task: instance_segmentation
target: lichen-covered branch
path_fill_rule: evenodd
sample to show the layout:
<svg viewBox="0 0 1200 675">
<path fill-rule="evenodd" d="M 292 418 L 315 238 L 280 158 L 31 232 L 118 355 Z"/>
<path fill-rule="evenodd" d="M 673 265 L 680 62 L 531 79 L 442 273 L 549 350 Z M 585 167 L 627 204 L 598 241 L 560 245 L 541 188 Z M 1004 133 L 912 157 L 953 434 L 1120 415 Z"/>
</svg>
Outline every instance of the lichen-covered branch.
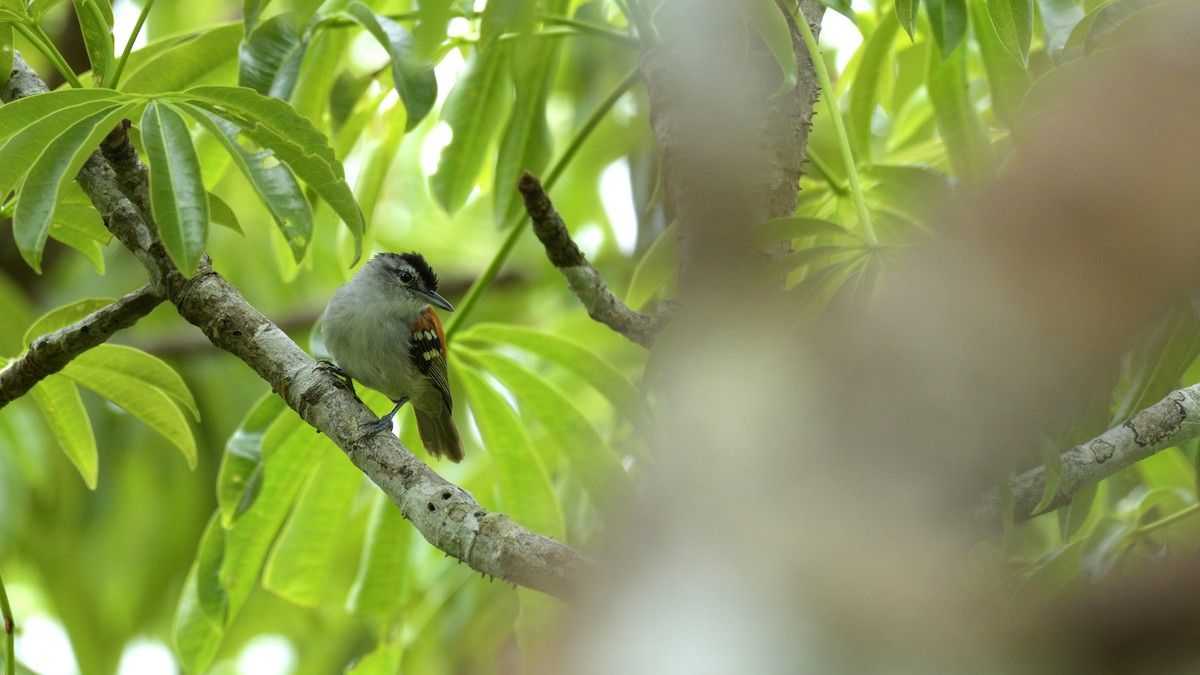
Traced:
<svg viewBox="0 0 1200 675">
<path fill-rule="evenodd" d="M 131 326 L 158 306 L 165 298 L 158 294 L 148 285 L 126 295 L 109 305 L 66 327 L 36 338 L 25 353 L 8 365 L 0 374 L 0 408 L 22 396 L 45 377 L 61 370 L 72 360 L 84 352 L 106 342 L 118 331 Z"/>
<path fill-rule="evenodd" d="M 1092 440 L 1069 449 L 1061 455 L 1061 476 L 1056 495 L 1044 512 L 1052 511 L 1067 505 L 1078 493 L 1125 468 L 1166 448 L 1176 446 L 1200 436 L 1200 384 L 1172 392 L 1157 403 L 1137 413 L 1129 420 L 1110 429 Z M 1014 522 L 1022 522 L 1038 514 L 1033 511 L 1041 501 L 1046 489 L 1045 468 L 1040 466 L 1015 477 L 1011 482 L 1014 510 Z M 1001 509 L 998 491 L 994 489 L 984 495 L 973 516 L 978 526 L 986 530 L 995 530 L 1001 523 Z"/>
<path fill-rule="evenodd" d="M 359 468 L 383 490 L 430 543 L 484 574 L 554 595 L 567 597 L 589 572 L 594 562 L 580 551 L 525 529 L 505 515 L 488 512 L 466 491 L 444 480 L 389 433 L 362 440 L 361 428 L 377 418 L 338 383 L 337 379 L 316 370 L 316 362 L 252 305 L 203 257 L 193 278 L 185 278 L 171 262 L 153 226 L 126 194 L 138 194 L 141 188 L 119 177 L 105 156 L 124 157 L 123 167 L 139 163 L 122 126 L 104 142 L 108 147 L 91 155 L 77 178 L 112 233 L 146 267 L 153 289 L 162 291 L 183 318 L 200 328 L 213 344 L 242 359 L 307 422 L 333 440 Z M 45 86 L 18 56 L 9 89 L 0 94 L 13 98 L 46 90 Z"/>
<path fill-rule="evenodd" d="M 660 328 L 658 320 L 633 310 L 614 296 L 603 279 L 572 239 L 567 228 L 538 179 L 526 171 L 521 177 L 518 184 L 535 233 L 544 246 L 549 259 L 564 276 L 573 292 L 580 300 L 591 317 L 636 343 L 648 348 L 652 346 Z"/>
</svg>

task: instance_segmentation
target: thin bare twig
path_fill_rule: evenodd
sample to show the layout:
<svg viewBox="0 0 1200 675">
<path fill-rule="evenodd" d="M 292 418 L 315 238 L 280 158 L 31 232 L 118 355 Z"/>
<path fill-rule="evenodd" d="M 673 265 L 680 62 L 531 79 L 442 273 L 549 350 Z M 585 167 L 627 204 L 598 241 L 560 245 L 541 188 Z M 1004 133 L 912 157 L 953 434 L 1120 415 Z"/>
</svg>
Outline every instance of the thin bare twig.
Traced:
<svg viewBox="0 0 1200 675">
<path fill-rule="evenodd" d="M 551 263 L 562 272 L 571 289 L 580 300 L 591 317 L 634 342 L 648 348 L 652 346 L 661 328 L 658 320 L 635 311 L 614 296 L 598 272 L 571 238 L 569 231 L 537 178 L 526 171 L 519 180 L 518 187 L 524 199 L 525 207 L 530 216 L 535 233 L 544 246 Z"/>
<path fill-rule="evenodd" d="M 0 372 L 0 408 L 22 396 L 45 377 L 61 370 L 72 360 L 84 352 L 106 342 L 118 331 L 131 326 L 158 306 L 165 298 L 155 293 L 150 286 L 146 285 L 66 327 L 36 338 L 25 353 Z"/>
</svg>

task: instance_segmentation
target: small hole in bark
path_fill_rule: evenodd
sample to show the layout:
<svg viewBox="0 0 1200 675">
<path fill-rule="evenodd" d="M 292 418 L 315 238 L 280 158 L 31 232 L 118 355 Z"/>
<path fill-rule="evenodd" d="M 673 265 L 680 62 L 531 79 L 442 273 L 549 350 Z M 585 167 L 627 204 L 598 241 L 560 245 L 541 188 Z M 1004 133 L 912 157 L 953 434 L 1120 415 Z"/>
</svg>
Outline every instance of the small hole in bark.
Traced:
<svg viewBox="0 0 1200 675">
<path fill-rule="evenodd" d="M 448 490 L 446 490 L 441 493 L 441 496 L 443 500 L 447 500 L 451 498 L 453 494 Z"/>
<path fill-rule="evenodd" d="M 434 503 L 430 502 L 427 505 L 428 511 L 433 512 L 436 510 Z"/>
</svg>

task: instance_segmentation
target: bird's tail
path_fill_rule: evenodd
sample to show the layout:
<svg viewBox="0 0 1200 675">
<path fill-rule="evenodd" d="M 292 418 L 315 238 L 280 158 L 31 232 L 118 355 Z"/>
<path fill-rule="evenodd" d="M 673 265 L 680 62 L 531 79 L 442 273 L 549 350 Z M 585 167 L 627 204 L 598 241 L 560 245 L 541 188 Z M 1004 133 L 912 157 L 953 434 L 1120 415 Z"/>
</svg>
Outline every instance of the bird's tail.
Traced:
<svg viewBox="0 0 1200 675">
<path fill-rule="evenodd" d="M 443 408 L 440 412 L 434 413 L 424 411 L 414 407 L 415 416 L 420 437 L 425 448 L 434 458 L 440 458 L 444 456 L 456 463 L 461 461 L 464 456 L 464 448 L 450 411 Z"/>
</svg>

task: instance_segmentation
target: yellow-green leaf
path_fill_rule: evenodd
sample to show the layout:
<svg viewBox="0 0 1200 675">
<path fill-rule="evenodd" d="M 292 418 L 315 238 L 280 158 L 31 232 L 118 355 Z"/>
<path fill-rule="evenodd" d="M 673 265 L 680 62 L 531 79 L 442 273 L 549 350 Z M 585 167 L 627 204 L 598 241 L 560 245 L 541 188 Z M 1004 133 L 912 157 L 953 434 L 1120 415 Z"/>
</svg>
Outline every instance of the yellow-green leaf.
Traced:
<svg viewBox="0 0 1200 675">
<path fill-rule="evenodd" d="M 75 384 L 61 375 L 51 374 L 36 384 L 31 390 L 33 397 L 64 452 L 79 472 L 89 489 L 95 489 L 98 476 L 98 454 L 92 427 Z"/>
</svg>

